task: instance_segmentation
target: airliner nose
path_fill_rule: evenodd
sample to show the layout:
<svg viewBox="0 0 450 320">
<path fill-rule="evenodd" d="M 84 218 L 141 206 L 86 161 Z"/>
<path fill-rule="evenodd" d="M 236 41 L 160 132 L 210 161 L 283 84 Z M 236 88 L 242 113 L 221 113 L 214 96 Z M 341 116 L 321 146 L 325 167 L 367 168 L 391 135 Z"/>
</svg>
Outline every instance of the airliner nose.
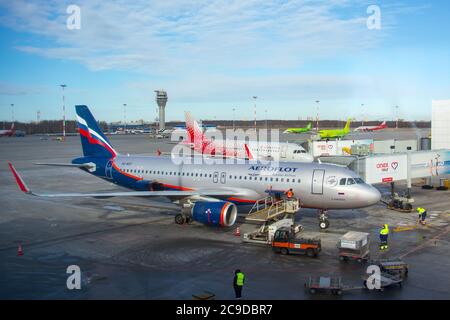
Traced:
<svg viewBox="0 0 450 320">
<path fill-rule="evenodd" d="M 312 162 L 314 161 L 314 157 L 310 154 L 306 153 L 308 154 L 305 154 L 306 163 L 307 162 Z"/>
<path fill-rule="evenodd" d="M 367 198 L 369 205 L 373 205 L 379 202 L 381 198 L 381 194 L 377 189 L 372 186 L 369 186 L 369 189 L 367 193 Z"/>
</svg>

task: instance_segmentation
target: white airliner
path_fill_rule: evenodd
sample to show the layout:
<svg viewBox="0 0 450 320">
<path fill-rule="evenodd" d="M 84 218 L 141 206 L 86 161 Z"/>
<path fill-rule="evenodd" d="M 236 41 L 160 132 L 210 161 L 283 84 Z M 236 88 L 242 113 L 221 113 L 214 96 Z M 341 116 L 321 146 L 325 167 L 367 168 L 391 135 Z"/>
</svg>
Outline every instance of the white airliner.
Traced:
<svg viewBox="0 0 450 320">
<path fill-rule="evenodd" d="M 294 143 L 280 142 L 256 141 L 252 140 L 248 141 L 238 139 L 234 140 L 226 139 L 209 139 L 201 127 L 194 119 L 188 111 L 185 115 L 186 120 L 187 138 L 185 142 L 189 144 L 193 150 L 201 154 L 217 156 L 233 157 L 243 159 L 247 159 L 300 162 L 313 162 L 314 158 L 301 146 Z"/>
</svg>

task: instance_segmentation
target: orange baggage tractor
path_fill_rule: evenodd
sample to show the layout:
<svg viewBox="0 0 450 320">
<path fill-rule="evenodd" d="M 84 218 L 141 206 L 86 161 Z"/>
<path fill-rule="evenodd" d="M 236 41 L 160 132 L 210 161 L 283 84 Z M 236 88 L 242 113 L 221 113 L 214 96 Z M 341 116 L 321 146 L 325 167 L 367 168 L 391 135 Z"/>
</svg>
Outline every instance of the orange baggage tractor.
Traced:
<svg viewBox="0 0 450 320">
<path fill-rule="evenodd" d="M 275 232 L 272 244 L 272 247 L 275 252 L 283 254 L 298 253 L 305 254 L 310 257 L 317 257 L 321 250 L 321 239 L 314 239 L 296 238 L 294 233 L 291 229 L 286 227 L 282 227 Z"/>
</svg>

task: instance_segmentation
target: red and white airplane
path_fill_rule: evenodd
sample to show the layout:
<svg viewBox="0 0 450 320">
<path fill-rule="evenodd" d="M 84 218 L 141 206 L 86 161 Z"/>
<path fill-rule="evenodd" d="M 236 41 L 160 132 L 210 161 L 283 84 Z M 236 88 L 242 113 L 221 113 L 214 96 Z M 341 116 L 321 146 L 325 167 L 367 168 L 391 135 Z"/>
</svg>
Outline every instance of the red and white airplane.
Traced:
<svg viewBox="0 0 450 320">
<path fill-rule="evenodd" d="M 185 112 L 186 123 L 187 139 L 183 142 L 188 144 L 193 150 L 204 155 L 219 156 L 230 158 L 234 158 L 254 160 L 265 160 L 302 162 L 313 162 L 314 158 L 301 146 L 297 144 L 284 142 L 250 141 L 236 139 L 211 139 L 203 132 L 202 128 L 189 112 Z"/>
<path fill-rule="evenodd" d="M 16 130 L 14 128 L 14 123 L 12 123 L 11 128 L 12 129 L 4 130 L 0 130 L 0 136 L 7 136 L 9 137 L 14 136 Z"/>
<path fill-rule="evenodd" d="M 386 121 L 383 121 L 380 125 L 376 126 L 361 126 L 353 130 L 356 132 L 370 132 L 380 130 L 387 128 L 387 126 Z"/>
</svg>

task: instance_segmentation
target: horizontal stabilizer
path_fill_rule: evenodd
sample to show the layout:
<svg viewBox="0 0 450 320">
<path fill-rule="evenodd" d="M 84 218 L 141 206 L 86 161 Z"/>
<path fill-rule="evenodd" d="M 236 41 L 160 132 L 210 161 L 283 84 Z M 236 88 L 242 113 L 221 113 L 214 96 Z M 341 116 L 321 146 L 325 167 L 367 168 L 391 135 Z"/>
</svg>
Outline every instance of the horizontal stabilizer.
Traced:
<svg viewBox="0 0 450 320">
<path fill-rule="evenodd" d="M 34 163 L 35 165 L 52 166 L 70 167 L 81 168 L 85 168 L 89 169 L 94 167 L 94 165 L 88 163 L 80 164 L 62 163 Z"/>
</svg>

